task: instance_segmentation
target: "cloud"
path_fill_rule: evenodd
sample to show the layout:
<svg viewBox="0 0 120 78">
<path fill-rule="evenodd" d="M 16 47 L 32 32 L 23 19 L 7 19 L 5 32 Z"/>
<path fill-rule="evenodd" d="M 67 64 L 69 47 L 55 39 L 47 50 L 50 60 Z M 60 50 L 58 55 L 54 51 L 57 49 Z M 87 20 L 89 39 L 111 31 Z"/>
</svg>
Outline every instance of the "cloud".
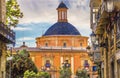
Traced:
<svg viewBox="0 0 120 78">
<path fill-rule="evenodd" d="M 80 28 L 83 29 L 90 29 L 90 16 L 89 12 L 90 14 L 89 5 L 89 0 L 18 0 L 18 1 L 20 5 L 21 10 L 24 14 L 24 16 L 21 20 L 20 18 L 20 23 L 32 23 L 30 22 L 39 23 L 45 22 L 49 23 L 53 23 L 53 25 L 56 21 L 57 23 L 57 13 L 56 9 L 61 1 L 64 1 L 68 8 L 69 8 L 68 11 L 68 21 L 72 24 L 77 28 L 80 29 Z"/>
<path fill-rule="evenodd" d="M 49 22 L 53 23 L 57 21 L 57 13 L 56 9 L 61 1 L 63 0 L 18 0 L 18 1 L 20 5 L 21 10 L 24 14 L 24 16 L 21 20 L 20 18 L 20 23 L 24 23 L 37 22 Z M 77 21 L 80 19 L 88 21 L 87 20 L 89 20 L 89 0 L 65 0 L 64 1 L 65 2 L 69 9 L 68 16 L 68 20 L 73 21 L 73 23 L 74 23 L 73 18 L 75 18 L 74 20 Z M 81 22 L 83 22 L 82 20 Z M 85 18 L 86 16 L 86 19 Z"/>
<path fill-rule="evenodd" d="M 24 27 L 17 27 L 15 28 L 11 28 L 16 31 L 21 31 L 32 30 L 32 28 Z"/>
<path fill-rule="evenodd" d="M 21 37 L 23 38 L 18 38 L 17 41 L 26 41 L 35 40 L 35 38 L 31 37 Z"/>
<path fill-rule="evenodd" d="M 31 41 L 25 41 L 25 45 L 29 47 L 35 47 L 36 46 L 34 41 L 30 42 Z M 20 42 L 16 42 L 15 47 L 21 47 L 19 46 L 23 45 L 23 41 L 18 41 Z"/>
<path fill-rule="evenodd" d="M 23 12 L 24 16 L 25 17 L 21 18 L 19 23 L 20 23 L 17 28 L 13 29 L 17 32 L 16 37 L 17 35 L 17 40 L 24 36 L 25 37 L 30 37 L 34 38 L 33 42 L 35 42 L 35 38 L 40 36 L 43 35 L 46 30 L 52 25 L 56 22 L 57 22 L 57 13 L 56 9 L 61 1 L 64 1 L 68 8 L 69 8 L 67 14 L 68 12 L 68 22 L 75 26 L 80 32 L 83 36 L 89 36 L 90 32 L 91 34 L 90 25 L 90 13 L 89 4 L 89 0 L 17 0 L 20 5 L 21 11 Z M 29 38 L 28 41 L 30 41 Z M 32 44 L 35 45 L 35 43 Z M 30 43 L 29 45 L 31 45 Z M 23 31 L 25 32 L 22 32 Z M 22 39 L 21 40 L 22 42 Z"/>
<path fill-rule="evenodd" d="M 18 1 L 20 5 L 21 10 L 24 14 L 24 16 L 21 20 L 20 18 L 20 23 L 24 23 L 37 22 L 46 22 L 47 21 L 48 22 L 55 21 L 57 20 L 53 18 L 57 17 L 57 12 L 56 14 L 57 11 L 56 10 L 57 6 L 56 8 L 58 1 L 56 0 L 18 0 Z M 50 15 L 55 15 L 53 16 Z"/>
</svg>

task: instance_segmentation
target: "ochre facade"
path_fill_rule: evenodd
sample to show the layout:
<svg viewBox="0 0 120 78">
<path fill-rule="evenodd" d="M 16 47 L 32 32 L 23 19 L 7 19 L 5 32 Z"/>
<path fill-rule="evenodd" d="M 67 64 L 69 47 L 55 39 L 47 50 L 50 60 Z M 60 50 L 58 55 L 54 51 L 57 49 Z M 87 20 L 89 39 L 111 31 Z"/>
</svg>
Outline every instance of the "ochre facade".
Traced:
<svg viewBox="0 0 120 78">
<path fill-rule="evenodd" d="M 72 24 L 68 23 L 67 16 L 67 9 L 68 9 L 64 3 L 62 2 L 61 2 L 57 9 L 58 11 L 58 21 L 47 30 L 41 37 L 37 37 L 36 40 L 36 47 L 28 47 L 23 44 L 23 46 L 18 48 L 15 48 L 16 52 L 18 50 L 25 49 L 30 52 L 30 56 L 39 70 L 44 70 L 50 72 L 52 77 L 50 78 L 59 78 L 59 73 L 60 67 L 61 67 L 65 64 L 66 64 L 71 68 L 72 74 L 72 78 L 76 77 L 75 76 L 75 72 L 79 69 L 86 69 L 88 71 L 90 78 L 93 78 L 94 72 L 92 72 L 92 68 L 93 64 L 88 55 L 86 48 L 88 45 L 88 37 L 83 36 L 82 37 L 80 33 Z"/>
<path fill-rule="evenodd" d="M 47 47 L 45 46 L 50 47 L 65 47 L 65 43 L 66 45 L 66 47 L 74 47 L 78 48 L 83 47 L 85 48 L 87 45 L 88 41 L 88 37 L 85 37 L 80 35 L 78 36 L 45 36 L 36 38 L 36 41 L 37 47 L 45 47 L 43 46 Z"/>
<path fill-rule="evenodd" d="M 93 73 L 95 72 L 92 72 L 92 68 L 94 65 L 90 59 L 90 56 L 89 58 L 88 53 L 86 49 L 88 42 L 88 37 L 80 36 L 46 36 L 48 37 L 43 36 L 41 37 L 36 38 L 37 47 L 31 47 L 23 46 L 15 49 L 16 51 L 19 50 L 25 49 L 30 52 L 30 55 L 31 59 L 32 59 L 39 70 L 40 71 L 44 69 L 47 71 L 47 70 L 51 70 L 50 73 L 51 73 L 53 78 L 59 78 L 59 70 L 61 66 L 62 68 L 62 65 L 67 59 L 70 66 L 72 73 L 72 77 L 76 76 L 75 75 L 75 73 L 78 69 L 82 69 L 87 68 L 90 78 L 94 78 L 93 75 L 97 75 Z M 47 69 L 46 64 L 45 66 L 47 60 L 51 61 L 50 62 L 50 66 L 51 65 L 49 69 Z M 88 65 L 88 66 L 85 65 L 85 61 L 87 61 Z M 64 45 L 65 43 L 66 45 L 66 46 Z M 47 46 L 46 44 L 47 42 Z M 24 43 L 23 45 L 25 45 Z"/>
<path fill-rule="evenodd" d="M 76 47 L 78 48 L 72 47 L 69 48 L 69 47 L 64 48 L 66 47 L 37 47 L 39 48 L 35 47 L 19 47 L 21 48 L 16 48 L 16 52 L 18 50 L 27 49 L 25 50 L 29 51 L 31 59 L 33 60 L 39 71 L 43 70 L 44 67 L 46 71 L 51 70 L 50 73 L 52 74 L 52 78 L 59 78 L 59 70 L 61 66 L 62 68 L 62 64 L 66 61 L 64 60 L 68 60 L 68 62 L 70 65 L 70 66 L 72 73 L 73 78 L 75 74 L 75 73 L 78 69 L 82 69 L 81 70 L 85 68 L 87 68 L 87 66 L 85 66 L 85 61 L 87 61 L 89 65 L 87 71 L 88 69 L 89 76 L 92 78 L 92 77 L 94 78 L 93 76 L 94 72 L 92 72 L 92 68 L 94 65 L 90 59 L 87 52 L 85 48 L 81 47 Z M 47 67 L 45 65 L 47 60 L 49 60 L 51 65 L 49 69 L 47 69 Z M 88 44 L 84 44 L 82 45 L 86 45 Z M 87 40 L 87 37 L 86 38 Z"/>
</svg>

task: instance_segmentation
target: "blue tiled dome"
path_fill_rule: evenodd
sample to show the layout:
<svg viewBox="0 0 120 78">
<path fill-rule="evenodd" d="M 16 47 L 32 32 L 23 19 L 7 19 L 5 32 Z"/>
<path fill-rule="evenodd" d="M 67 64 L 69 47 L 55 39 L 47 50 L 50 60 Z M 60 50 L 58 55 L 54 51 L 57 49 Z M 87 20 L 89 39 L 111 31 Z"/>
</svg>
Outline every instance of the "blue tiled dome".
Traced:
<svg viewBox="0 0 120 78">
<path fill-rule="evenodd" d="M 56 23 L 49 28 L 45 33 L 43 36 L 54 35 L 80 35 L 79 31 L 71 24 L 67 22 L 58 22 Z"/>
</svg>

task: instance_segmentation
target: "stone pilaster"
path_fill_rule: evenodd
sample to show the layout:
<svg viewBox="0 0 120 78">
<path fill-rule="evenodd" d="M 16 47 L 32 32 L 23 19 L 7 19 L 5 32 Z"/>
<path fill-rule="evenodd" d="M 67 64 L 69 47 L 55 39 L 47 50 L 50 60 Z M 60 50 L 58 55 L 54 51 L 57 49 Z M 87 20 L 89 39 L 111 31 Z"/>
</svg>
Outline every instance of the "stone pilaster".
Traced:
<svg viewBox="0 0 120 78">
<path fill-rule="evenodd" d="M 107 78 L 107 67 L 106 60 L 107 62 L 106 57 L 106 49 L 104 49 L 104 78 Z"/>
<path fill-rule="evenodd" d="M 5 78 L 6 72 L 6 47 L 5 43 L 4 43 L 0 41 L 0 48 L 2 52 L 1 54 L 2 54 L 0 57 L 0 78 Z"/>
<path fill-rule="evenodd" d="M 0 0 L 0 22 L 1 22 L 5 23 L 6 21 L 6 2 L 5 1 L 7 0 Z"/>
</svg>

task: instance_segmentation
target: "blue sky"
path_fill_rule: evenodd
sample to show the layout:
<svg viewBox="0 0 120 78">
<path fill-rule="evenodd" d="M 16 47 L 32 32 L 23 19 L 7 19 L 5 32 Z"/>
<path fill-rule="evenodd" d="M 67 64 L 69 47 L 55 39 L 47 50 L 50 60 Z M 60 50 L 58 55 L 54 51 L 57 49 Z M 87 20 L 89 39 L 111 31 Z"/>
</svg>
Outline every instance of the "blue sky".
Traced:
<svg viewBox="0 0 120 78">
<path fill-rule="evenodd" d="M 89 0 L 17 0 L 20 6 L 21 10 L 24 14 L 24 17 L 21 19 L 19 19 L 20 21 L 17 27 L 14 29 L 16 33 L 16 47 L 17 47 L 23 44 L 22 43 L 24 40 L 28 46 L 34 47 L 36 46 L 35 42 L 35 38 L 40 36 L 45 33 L 46 30 L 52 25 L 57 22 L 57 13 L 56 9 L 61 1 L 62 1 L 66 4 L 69 9 L 68 10 L 68 22 L 75 26 L 81 34 L 81 35 L 85 36 L 89 36 L 91 32 L 90 27 L 90 15 L 89 4 Z"/>
</svg>

